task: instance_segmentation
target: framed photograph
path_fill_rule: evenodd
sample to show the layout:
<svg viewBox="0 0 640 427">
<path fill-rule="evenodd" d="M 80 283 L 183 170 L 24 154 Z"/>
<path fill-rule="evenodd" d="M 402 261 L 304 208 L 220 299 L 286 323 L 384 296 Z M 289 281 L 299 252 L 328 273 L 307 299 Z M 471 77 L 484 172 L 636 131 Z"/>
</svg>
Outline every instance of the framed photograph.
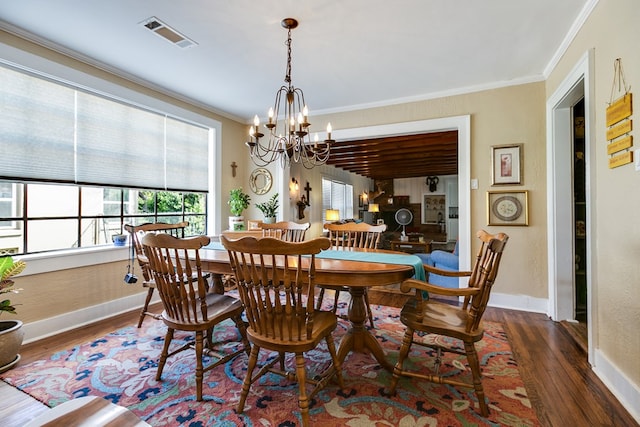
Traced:
<svg viewBox="0 0 640 427">
<path fill-rule="evenodd" d="M 487 221 L 488 225 L 517 226 L 528 226 L 528 191 L 524 190 L 520 191 L 487 191 Z"/>
<path fill-rule="evenodd" d="M 364 205 L 364 201 L 363 196 L 361 193 L 358 198 L 359 198 L 359 206 L 361 209 Z"/>
<path fill-rule="evenodd" d="M 263 222 L 260 220 L 247 220 L 248 230 L 261 230 L 260 225 L 259 227 L 260 222 Z"/>
<path fill-rule="evenodd" d="M 492 146 L 492 185 L 523 185 L 523 144 L 512 144 L 506 145 Z"/>
</svg>

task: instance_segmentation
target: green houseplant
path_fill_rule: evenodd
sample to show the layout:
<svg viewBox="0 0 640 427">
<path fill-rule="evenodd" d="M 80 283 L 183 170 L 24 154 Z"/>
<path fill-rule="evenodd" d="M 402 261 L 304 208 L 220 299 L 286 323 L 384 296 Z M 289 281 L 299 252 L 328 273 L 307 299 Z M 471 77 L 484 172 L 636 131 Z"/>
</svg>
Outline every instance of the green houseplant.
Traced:
<svg viewBox="0 0 640 427">
<path fill-rule="evenodd" d="M 233 216 L 229 217 L 229 230 L 244 230 L 244 217 L 242 217 L 243 211 L 249 207 L 250 200 L 250 196 L 244 192 L 242 188 L 239 188 L 230 190 L 230 198 L 228 202 L 231 212 Z"/>
<path fill-rule="evenodd" d="M 24 335 L 22 328 L 22 321 L 16 320 L 9 320 L 5 321 L 0 321 L 0 372 L 4 372 L 16 365 L 20 358 L 18 353 L 21 346 Z M 21 273 L 26 268 L 26 262 L 19 260 L 15 262 L 11 256 L 0 257 L 0 294 L 13 293 L 17 293 L 22 289 L 15 289 L 14 284 L 13 277 Z M 0 315 L 4 312 L 15 314 L 16 312 L 15 307 L 9 299 L 5 299 L 0 302 Z"/>
<path fill-rule="evenodd" d="M 264 223 L 271 223 L 275 222 L 276 214 L 277 216 L 277 210 L 279 206 L 278 197 L 278 193 L 275 193 L 267 202 L 261 203 L 256 203 L 256 208 L 262 212 L 265 219 Z"/>
</svg>

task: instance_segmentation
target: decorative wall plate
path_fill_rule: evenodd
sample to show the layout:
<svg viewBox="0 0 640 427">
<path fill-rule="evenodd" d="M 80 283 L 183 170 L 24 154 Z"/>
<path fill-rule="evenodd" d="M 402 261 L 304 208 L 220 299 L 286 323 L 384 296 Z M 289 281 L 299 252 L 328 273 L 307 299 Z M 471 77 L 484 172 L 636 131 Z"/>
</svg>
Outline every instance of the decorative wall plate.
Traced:
<svg viewBox="0 0 640 427">
<path fill-rule="evenodd" d="M 504 221 L 512 221 L 518 218 L 522 213 L 522 205 L 520 201 L 515 197 L 511 196 L 503 196 L 496 199 L 492 207 L 494 215 L 498 218 Z"/>
<path fill-rule="evenodd" d="M 491 191 L 487 192 L 487 225 L 497 225 L 528 226 L 528 190 L 508 190 L 506 191 Z"/>
<path fill-rule="evenodd" d="M 262 168 L 258 168 L 253 170 L 250 176 L 249 180 L 249 184 L 251 189 L 255 194 L 260 195 L 266 194 L 270 189 L 272 185 L 272 176 L 269 170 Z"/>
</svg>

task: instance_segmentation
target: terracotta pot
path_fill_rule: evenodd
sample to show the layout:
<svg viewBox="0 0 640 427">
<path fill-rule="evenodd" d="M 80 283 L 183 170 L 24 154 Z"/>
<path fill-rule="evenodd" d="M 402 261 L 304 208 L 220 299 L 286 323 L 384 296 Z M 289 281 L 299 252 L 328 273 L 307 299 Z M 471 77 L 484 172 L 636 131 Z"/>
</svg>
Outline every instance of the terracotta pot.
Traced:
<svg viewBox="0 0 640 427">
<path fill-rule="evenodd" d="M 18 320 L 9 320 L 7 321 L 0 321 L 0 372 L 3 372 L 11 368 L 16 365 L 20 357 L 18 353 L 22 344 L 23 338 L 24 337 L 23 322 Z"/>
</svg>

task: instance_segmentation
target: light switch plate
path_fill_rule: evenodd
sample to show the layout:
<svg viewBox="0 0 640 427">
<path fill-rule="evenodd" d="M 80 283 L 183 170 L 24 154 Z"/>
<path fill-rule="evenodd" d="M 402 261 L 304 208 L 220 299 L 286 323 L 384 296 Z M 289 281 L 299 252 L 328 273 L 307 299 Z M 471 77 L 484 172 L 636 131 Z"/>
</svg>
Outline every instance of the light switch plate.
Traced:
<svg viewBox="0 0 640 427">
<path fill-rule="evenodd" d="M 636 171 L 640 171 L 640 149 L 636 149 L 634 152 L 635 170 Z"/>
<path fill-rule="evenodd" d="M 473 190 L 477 190 L 478 188 L 478 179 L 471 179 L 471 189 Z"/>
</svg>

